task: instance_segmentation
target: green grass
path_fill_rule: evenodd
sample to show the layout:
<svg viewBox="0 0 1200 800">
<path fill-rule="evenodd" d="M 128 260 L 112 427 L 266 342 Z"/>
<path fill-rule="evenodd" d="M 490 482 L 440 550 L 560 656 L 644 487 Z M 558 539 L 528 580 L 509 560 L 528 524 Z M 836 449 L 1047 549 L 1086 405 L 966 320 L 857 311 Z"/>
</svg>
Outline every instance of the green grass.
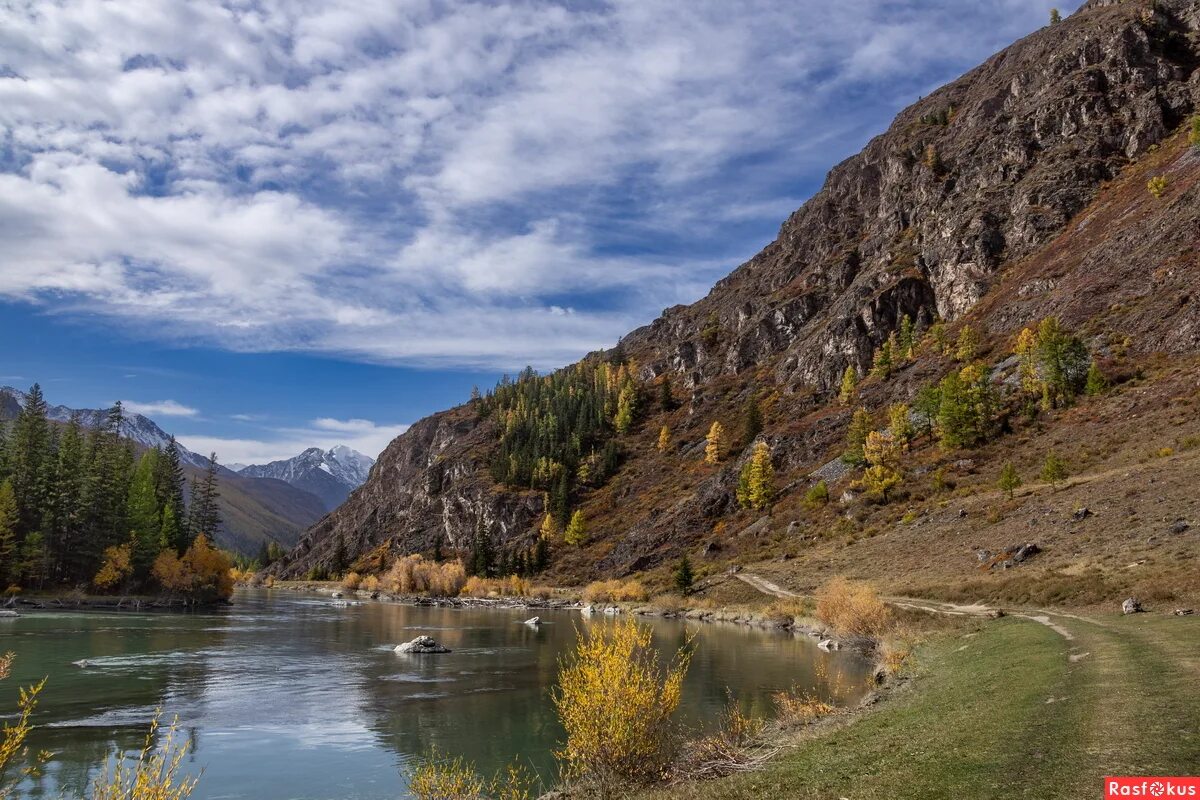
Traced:
<svg viewBox="0 0 1200 800">
<path fill-rule="evenodd" d="M 940 637 L 918 651 L 918 679 L 874 710 L 843 726 L 800 742 L 761 771 L 713 782 L 681 785 L 652 795 L 664 798 L 848 798 L 855 800 L 910 798 L 1033 798 L 1045 800 L 1101 797 L 1101 780 L 1105 774 L 1194 774 L 1200 764 L 1200 678 L 1200 619 L 1143 615 L 1090 621 L 1055 617 L 1075 638 L 1069 642 L 1045 626 L 1015 617 L 984 625 L 978 632 Z M 1089 654 L 1073 662 L 1067 656 Z"/>
</svg>

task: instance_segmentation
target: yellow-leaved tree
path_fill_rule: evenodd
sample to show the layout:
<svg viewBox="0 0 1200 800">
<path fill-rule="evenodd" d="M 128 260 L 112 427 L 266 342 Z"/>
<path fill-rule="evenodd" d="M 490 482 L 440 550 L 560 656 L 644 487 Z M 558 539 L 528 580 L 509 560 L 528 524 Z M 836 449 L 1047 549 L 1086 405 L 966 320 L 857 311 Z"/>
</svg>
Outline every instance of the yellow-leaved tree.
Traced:
<svg viewBox="0 0 1200 800">
<path fill-rule="evenodd" d="M 897 439 L 889 433 L 882 433 L 873 430 L 868 436 L 863 448 L 864 459 L 869 466 L 865 469 L 862 478 L 855 484 L 878 498 L 884 503 L 888 502 L 890 491 L 900 484 L 903 478 L 900 468 L 902 448 Z"/>
<path fill-rule="evenodd" d="M 667 425 L 663 425 L 660 430 L 657 443 L 657 448 L 659 452 L 665 452 L 670 448 L 671 442 L 671 435 L 669 427 Z"/>
<path fill-rule="evenodd" d="M 718 421 L 714 421 L 711 426 L 706 438 L 705 457 L 705 463 L 712 464 L 717 464 L 721 459 L 723 455 L 725 446 L 724 439 L 724 426 Z"/>
<path fill-rule="evenodd" d="M 584 544 L 587 538 L 586 527 L 586 522 L 582 511 L 576 509 L 573 513 L 563 535 L 564 542 L 573 546 L 578 546 Z"/>
<path fill-rule="evenodd" d="M 742 507 L 757 510 L 769 509 L 774 499 L 775 491 L 775 473 L 772 461 L 770 448 L 765 441 L 756 443 L 752 456 L 741 469 L 737 491 L 737 500 Z"/>
</svg>

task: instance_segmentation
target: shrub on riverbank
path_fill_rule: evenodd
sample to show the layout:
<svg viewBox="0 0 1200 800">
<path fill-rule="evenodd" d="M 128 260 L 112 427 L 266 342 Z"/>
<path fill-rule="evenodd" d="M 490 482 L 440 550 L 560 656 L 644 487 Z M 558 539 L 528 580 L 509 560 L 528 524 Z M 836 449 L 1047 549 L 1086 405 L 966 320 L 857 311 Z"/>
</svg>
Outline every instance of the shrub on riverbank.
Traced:
<svg viewBox="0 0 1200 800">
<path fill-rule="evenodd" d="M 407 772 L 409 792 L 419 800 L 527 800 L 533 796 L 534 778 L 527 770 L 518 765 L 512 765 L 488 779 L 478 773 L 474 765 L 460 757 L 446 758 L 435 750 Z"/>
<path fill-rule="evenodd" d="M 225 553 L 211 546 L 204 535 L 199 535 L 182 557 L 176 556 L 174 551 L 168 549 L 161 552 L 155 560 L 151 572 L 153 579 L 164 591 L 202 602 L 228 599 L 232 594 L 234 586 L 233 563 Z"/>
<path fill-rule="evenodd" d="M 879 597 L 874 587 L 867 583 L 849 580 L 843 577 L 835 577 L 822 586 L 817 592 L 816 616 L 839 634 L 845 636 L 856 636 L 878 639 L 891 628 L 893 621 L 891 612 Z"/>
<path fill-rule="evenodd" d="M 529 580 L 515 575 L 504 578 L 482 578 L 478 576 L 471 576 L 466 582 L 461 592 L 465 596 L 480 598 L 495 597 L 526 597 L 531 595 L 532 586 Z"/>
<path fill-rule="evenodd" d="M 556 752 L 567 780 L 578 782 L 605 798 L 619 796 L 629 786 L 659 780 L 665 776 L 677 751 L 679 736 L 671 718 L 680 701 L 682 684 L 690 662 L 690 649 L 685 645 L 665 667 L 660 665 L 657 651 L 653 648 L 651 631 L 629 621 L 579 634 L 575 652 L 560 663 L 559 684 L 552 696 L 567 737 L 564 747 Z"/>
<path fill-rule="evenodd" d="M 617 579 L 596 581 L 588 585 L 583 592 L 584 599 L 589 603 L 618 602 L 645 602 L 648 598 L 648 593 L 642 582 L 635 580 L 622 581 Z"/>
<path fill-rule="evenodd" d="M 381 588 L 393 594 L 427 594 L 435 596 L 452 597 L 460 593 L 467 581 L 465 569 L 460 561 L 444 562 L 440 563 L 426 560 L 419 555 L 410 555 L 397 560 L 392 566 L 380 579 Z"/>
</svg>

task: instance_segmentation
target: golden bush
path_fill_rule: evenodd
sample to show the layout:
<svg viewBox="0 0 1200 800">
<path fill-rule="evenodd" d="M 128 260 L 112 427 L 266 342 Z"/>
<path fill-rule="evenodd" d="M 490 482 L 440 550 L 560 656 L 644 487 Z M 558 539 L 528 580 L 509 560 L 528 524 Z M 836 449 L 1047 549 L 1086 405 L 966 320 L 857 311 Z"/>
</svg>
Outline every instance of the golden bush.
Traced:
<svg viewBox="0 0 1200 800">
<path fill-rule="evenodd" d="M 772 701 L 776 709 L 778 720 L 783 726 L 810 724 L 835 712 L 836 708 L 807 692 L 793 689 L 794 690 L 777 692 L 772 695 Z"/>
<path fill-rule="evenodd" d="M 527 597 L 532 595 L 533 591 L 531 583 L 528 579 L 515 575 L 504 578 L 487 578 L 476 576 L 468 578 L 462 589 L 461 594 L 472 597 L 482 598 L 493 597 Z"/>
<path fill-rule="evenodd" d="M 20 688 L 18 696 L 18 709 L 14 721 L 6 722 L 0 732 L 0 800 L 17 797 L 17 785 L 26 778 L 39 776 L 42 766 L 51 756 L 45 751 L 35 754 L 30 754 L 26 745 L 26 739 L 33 728 L 31 718 L 36 706 L 38 697 L 47 682 L 43 680 L 30 688 Z M 11 652 L 0 656 L 0 680 L 6 679 L 9 675 L 14 656 Z"/>
<path fill-rule="evenodd" d="M 641 581 L 633 580 L 622 581 L 618 579 L 609 580 L 595 581 L 586 587 L 583 594 L 586 601 L 590 603 L 617 602 L 644 602 L 650 596 Z"/>
<path fill-rule="evenodd" d="M 849 580 L 843 577 L 834 577 L 817 591 L 816 616 L 842 635 L 878 638 L 888 631 L 892 624 L 891 610 L 882 601 L 873 587 L 868 583 Z"/>
<path fill-rule="evenodd" d="M 588 785 L 609 798 L 625 786 L 661 779 L 666 775 L 679 740 L 671 718 L 680 701 L 682 686 L 691 658 L 687 645 L 679 650 L 669 664 L 662 667 L 649 630 L 629 621 L 598 627 L 587 634 L 580 631 L 575 651 L 560 662 L 559 681 L 552 695 L 567 738 L 564 746 L 556 753 L 565 777 Z"/>
<path fill-rule="evenodd" d="M 367 575 L 361 580 L 359 587 L 361 589 L 368 592 L 376 592 L 379 588 L 380 582 L 378 577 L 374 575 Z"/>
<path fill-rule="evenodd" d="M 397 559 L 379 581 L 381 587 L 392 594 L 426 594 L 436 596 L 451 597 L 459 595 L 467 580 L 462 563 L 458 561 L 442 562 L 427 561 L 421 555 L 410 555 Z"/>
<path fill-rule="evenodd" d="M 93 579 L 93 583 L 98 590 L 106 591 L 118 588 L 132 574 L 132 547 L 129 542 L 122 545 L 110 546 L 104 550 L 102 565 Z"/>
<path fill-rule="evenodd" d="M 517 765 L 511 765 L 487 780 L 477 772 L 474 766 L 460 757 L 452 758 L 443 757 L 435 750 L 407 772 L 410 793 L 419 800 L 528 800 L 532 795 L 534 780 L 528 771 Z"/>
<path fill-rule="evenodd" d="M 356 572 L 351 571 L 344 576 L 341 584 L 343 589 L 347 591 L 355 591 L 359 589 L 362 583 L 362 577 Z"/>
<path fill-rule="evenodd" d="M 153 718 L 143 746 L 136 758 L 122 752 L 108 763 L 92 785 L 91 800 L 185 800 L 195 789 L 198 778 L 181 775 L 181 769 L 190 749 L 186 736 L 181 744 L 175 744 L 178 731 L 176 721 L 169 727 L 161 744 L 156 744 L 160 715 L 160 711 Z"/>
<path fill-rule="evenodd" d="M 226 554 L 210 545 L 206 536 L 200 534 L 181 558 L 169 549 L 162 551 L 155 560 L 151 570 L 151 575 L 161 588 L 168 592 L 199 600 L 223 600 L 231 596 L 235 580 L 232 562 Z"/>
</svg>

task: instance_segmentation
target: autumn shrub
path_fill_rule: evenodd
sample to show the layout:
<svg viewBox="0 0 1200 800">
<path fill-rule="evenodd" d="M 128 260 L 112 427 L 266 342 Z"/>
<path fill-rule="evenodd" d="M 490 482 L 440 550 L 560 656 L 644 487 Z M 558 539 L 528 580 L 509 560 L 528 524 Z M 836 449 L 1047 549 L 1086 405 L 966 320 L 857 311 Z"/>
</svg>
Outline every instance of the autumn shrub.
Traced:
<svg viewBox="0 0 1200 800">
<path fill-rule="evenodd" d="M 183 800 L 191 795 L 199 779 L 180 773 L 190 751 L 189 740 L 185 735 L 181 743 L 176 743 L 178 733 L 177 722 L 172 722 L 161 742 L 157 742 L 160 713 L 156 713 L 152 721 L 143 746 L 135 758 L 126 753 L 120 753 L 111 758 L 93 783 L 90 800 Z"/>
<path fill-rule="evenodd" d="M 772 702 L 775 707 L 779 724 L 786 727 L 811 724 L 835 712 L 835 707 L 821 700 L 811 693 L 796 689 L 778 692 L 772 694 Z"/>
<path fill-rule="evenodd" d="M 869 583 L 848 580 L 843 577 L 834 577 L 817 591 L 816 616 L 841 635 L 878 638 L 888 631 L 892 623 L 892 614 Z"/>
<path fill-rule="evenodd" d="M 473 576 L 467 579 L 462 589 L 461 593 L 466 596 L 482 598 L 493 597 L 527 597 L 532 595 L 532 586 L 529 580 L 519 576 L 513 575 L 506 578 L 484 578 L 477 576 Z"/>
<path fill-rule="evenodd" d="M 488 779 L 479 774 L 474 766 L 460 757 L 450 758 L 440 755 L 435 749 L 407 772 L 409 791 L 417 800 L 527 800 L 532 797 L 535 779 L 529 772 L 519 765 L 511 765 Z"/>
<path fill-rule="evenodd" d="M 119 589 L 128 579 L 132 572 L 132 547 L 130 543 L 111 546 L 104 550 L 102 564 L 93 579 L 93 586 L 102 591 L 109 591 Z"/>
<path fill-rule="evenodd" d="M 26 740 L 33 727 L 31 719 L 37 703 L 37 699 L 45 684 L 44 680 L 28 688 L 21 688 L 18 694 L 17 713 L 6 722 L 0 735 L 0 800 L 17 797 L 17 785 L 27 778 L 36 777 L 50 754 L 45 752 L 30 754 L 26 745 Z M 14 655 L 10 652 L 0 657 L 0 681 L 9 676 Z"/>
<path fill-rule="evenodd" d="M 380 580 L 380 585 L 387 591 L 393 594 L 424 594 L 447 597 L 457 596 L 462 590 L 467 580 L 464 567 L 460 561 L 442 562 L 427 561 L 421 555 L 411 555 L 396 560 L 388 571 Z"/>
<path fill-rule="evenodd" d="M 762 719 L 745 714 L 732 698 L 728 703 L 714 732 L 689 742 L 677 772 L 691 780 L 718 778 L 750 769 L 778 751 L 776 747 L 765 746 L 763 734 L 767 726 Z"/>
<path fill-rule="evenodd" d="M 690 646 L 681 647 L 667 665 L 662 665 L 652 643 L 651 632 L 630 620 L 579 633 L 575 651 L 560 661 L 559 680 L 552 696 L 567 738 L 557 755 L 565 778 L 592 788 L 602 797 L 620 796 L 623 788 L 664 778 L 677 750 L 678 732 L 671 719 L 680 701 L 683 681 L 690 662 Z"/>
<path fill-rule="evenodd" d="M 160 587 L 169 593 L 200 601 L 224 600 L 231 596 L 234 583 L 233 564 L 227 555 L 210 545 L 206 536 L 200 534 L 181 558 L 168 548 L 159 554 L 151 569 L 151 576 Z"/>
<path fill-rule="evenodd" d="M 341 585 L 345 591 L 355 591 L 359 589 L 362 584 L 362 577 L 357 572 L 351 571 L 343 577 Z"/>
<path fill-rule="evenodd" d="M 374 575 L 366 575 L 360 582 L 359 587 L 361 590 L 369 592 L 374 592 L 378 590 L 380 583 L 379 578 Z"/>
<path fill-rule="evenodd" d="M 619 602 L 643 602 L 647 600 L 649 595 L 643 584 L 639 581 L 633 579 L 624 581 L 616 579 L 596 581 L 586 587 L 583 594 L 586 601 L 590 603 Z"/>
<path fill-rule="evenodd" d="M 896 675 L 903 669 L 911 655 L 911 648 L 906 644 L 896 639 L 886 638 L 880 642 L 877 652 L 878 664 L 886 675 Z"/>
</svg>

